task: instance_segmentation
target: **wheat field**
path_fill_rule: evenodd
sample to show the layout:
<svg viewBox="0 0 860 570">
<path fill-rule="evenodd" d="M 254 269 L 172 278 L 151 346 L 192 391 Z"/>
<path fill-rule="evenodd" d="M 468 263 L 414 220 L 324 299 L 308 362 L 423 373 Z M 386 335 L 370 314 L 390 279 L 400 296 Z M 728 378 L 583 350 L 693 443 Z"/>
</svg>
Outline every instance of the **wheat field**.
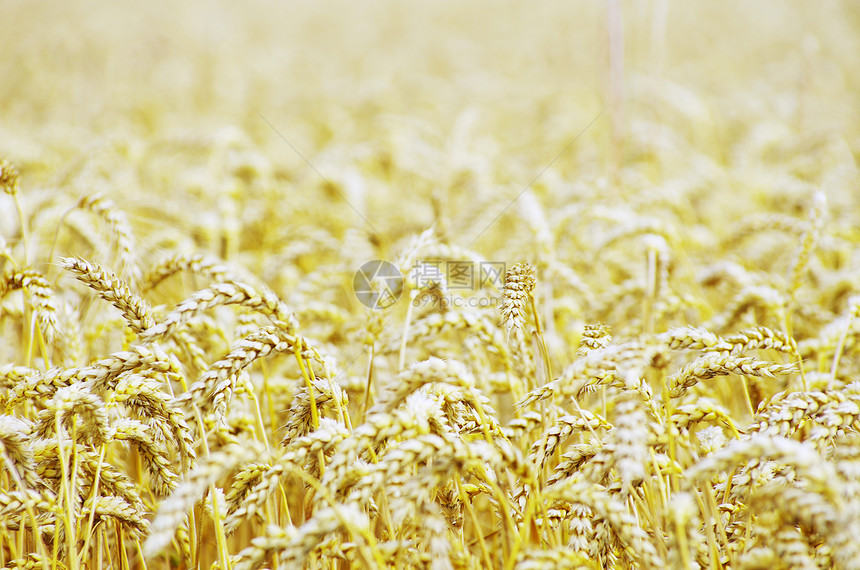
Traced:
<svg viewBox="0 0 860 570">
<path fill-rule="evenodd" d="M 860 10 L 852 1 L 676 2 L 657 0 L 576 3 L 210 2 L 123 4 L 9 0 L 0 5 L 0 445 L 0 567 L 43 570 L 114 569 L 580 568 L 713 569 L 860 568 L 860 77 Z"/>
</svg>

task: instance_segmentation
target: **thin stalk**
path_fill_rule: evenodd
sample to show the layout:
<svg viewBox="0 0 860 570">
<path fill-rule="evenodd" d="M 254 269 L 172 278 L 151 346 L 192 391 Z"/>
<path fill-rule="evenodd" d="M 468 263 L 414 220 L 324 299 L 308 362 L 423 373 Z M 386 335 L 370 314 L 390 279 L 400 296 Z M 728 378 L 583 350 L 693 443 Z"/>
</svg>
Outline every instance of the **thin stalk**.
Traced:
<svg viewBox="0 0 860 570">
<path fill-rule="evenodd" d="M 688 548 L 688 540 L 686 530 L 686 526 L 687 526 L 681 518 L 680 513 L 676 512 L 674 518 L 675 529 L 678 542 L 678 548 L 680 551 L 682 566 L 685 570 L 691 568 L 691 562 Z"/>
<path fill-rule="evenodd" d="M 143 569 L 143 570 L 147 570 L 146 560 L 143 554 L 142 547 L 140 540 L 136 538 L 135 541 L 135 545 L 137 552 L 137 560 Z"/>
<path fill-rule="evenodd" d="M 794 298 L 792 294 L 792 299 L 788 308 L 781 311 L 781 319 L 784 333 L 789 340 L 793 339 L 792 332 L 792 323 L 791 316 L 793 309 Z M 795 347 L 791 355 L 796 359 L 801 377 L 801 384 L 804 392 L 809 390 L 808 381 L 806 378 L 802 358 Z"/>
<path fill-rule="evenodd" d="M 95 501 L 98 496 L 100 481 L 100 476 L 106 450 L 106 444 L 103 443 L 100 447 L 99 459 L 92 487 L 91 498 L 93 504 L 88 518 L 87 529 L 85 536 L 84 544 L 80 554 L 82 563 L 83 557 L 88 551 L 89 543 L 93 533 L 92 532 L 94 523 L 95 511 Z"/>
<path fill-rule="evenodd" d="M 407 344 L 410 324 L 413 312 L 414 301 L 418 292 L 413 289 L 410 293 L 410 301 L 407 306 L 407 311 L 405 319 L 398 360 L 398 372 L 403 371 L 405 362 L 405 355 Z"/>
<path fill-rule="evenodd" d="M 270 425 L 273 434 L 277 432 L 277 427 L 276 412 L 274 404 L 274 400 L 268 378 L 269 378 L 266 367 L 265 360 L 261 363 L 263 383 L 263 391 L 266 396 L 267 411 L 269 415 Z"/>
<path fill-rule="evenodd" d="M 647 252 L 646 287 L 646 293 L 643 300 L 644 307 L 643 332 L 650 335 L 654 332 L 653 313 L 654 305 L 656 301 L 657 287 L 656 249 L 648 248 Z"/>
<path fill-rule="evenodd" d="M 856 311 L 855 311 L 853 306 L 852 309 L 849 313 L 846 324 L 840 336 L 833 358 L 830 370 L 830 377 L 828 383 L 828 390 L 833 390 L 836 374 L 841 356 L 842 355 L 847 338 L 854 320 Z"/>
<path fill-rule="evenodd" d="M 666 374 L 660 374 L 661 397 L 664 405 L 666 418 L 671 418 L 675 408 L 675 401 L 670 397 Z M 670 429 L 666 431 L 668 441 L 667 444 L 668 454 L 671 461 L 674 465 L 677 457 L 677 444 L 674 431 Z M 677 492 L 679 488 L 679 482 L 676 474 L 670 471 L 669 476 L 669 492 Z"/>
<path fill-rule="evenodd" d="M 216 492 L 214 483 L 209 485 L 209 493 L 211 498 L 217 547 L 220 565 L 224 569 L 228 569 L 231 567 L 229 561 L 229 554 L 226 539 L 226 535 L 223 524 L 223 520 L 221 516 Z"/>
<path fill-rule="evenodd" d="M 261 412 L 260 402 L 255 390 L 251 390 L 250 395 L 254 403 L 255 417 L 258 426 L 256 426 L 260 433 L 260 437 L 264 443 L 265 449 L 267 454 L 271 453 L 270 445 L 269 442 Z"/>
<path fill-rule="evenodd" d="M 753 417 L 755 414 L 752 403 L 751 398 L 748 387 L 748 379 L 745 375 L 742 379 L 743 380 L 742 384 L 743 390 L 744 395 L 750 417 Z"/>
<path fill-rule="evenodd" d="M 12 196 L 20 222 L 22 237 L 22 242 L 24 251 L 25 265 L 30 265 L 30 256 L 29 239 L 27 225 L 27 221 L 24 215 L 17 192 L 14 192 Z"/>
<path fill-rule="evenodd" d="M 65 211 L 59 220 L 57 226 L 51 248 L 48 255 L 48 260 L 53 260 L 57 245 L 59 237 L 60 232 L 65 223 L 66 219 L 70 213 L 77 209 L 77 206 L 73 206 Z M 55 267 L 52 263 L 50 267 Z"/>
<path fill-rule="evenodd" d="M 705 493 L 708 500 L 708 509 L 715 524 L 720 541 L 725 552 L 730 553 L 728 537 L 719 514 L 719 510 L 713 490 L 710 484 L 705 484 Z M 716 561 L 719 561 L 718 556 Z M 699 496 L 697 492 L 697 497 Z"/>
<path fill-rule="evenodd" d="M 373 372 L 373 365 L 375 353 L 375 341 L 369 345 L 367 378 L 364 403 L 361 412 L 361 417 L 363 418 L 370 406 Z"/>
<path fill-rule="evenodd" d="M 329 383 L 333 395 L 337 393 L 336 389 L 337 386 L 332 376 L 328 361 L 323 359 L 324 374 Z M 338 398 L 333 398 L 338 415 L 339 420 L 343 423 L 345 423 L 347 413 L 343 406 L 343 402 Z"/>
<path fill-rule="evenodd" d="M 316 430 L 319 426 L 319 415 L 315 398 L 313 384 L 303 356 L 302 357 L 300 343 L 296 343 L 295 348 L 295 356 L 303 378 L 307 387 L 311 408 L 312 427 Z"/>
<path fill-rule="evenodd" d="M 459 497 L 465 508 L 475 528 L 475 532 L 484 563 L 486 568 L 492 568 L 493 566 L 480 524 L 468 498 L 463 490 L 459 474 L 455 474 L 454 479 L 457 489 Z"/>
<path fill-rule="evenodd" d="M 535 299 L 533 295 L 529 295 L 530 302 L 535 324 L 535 333 L 538 339 L 538 343 L 544 365 L 544 370 L 546 375 L 545 382 L 547 383 L 552 381 L 552 372 L 550 360 L 547 347 L 545 341 L 540 319 L 537 309 Z"/>
<path fill-rule="evenodd" d="M 42 566 L 44 570 L 50 570 L 48 563 L 48 556 L 45 550 L 44 543 L 38 535 L 38 522 L 36 518 L 32 503 L 28 496 L 24 493 L 24 506 L 32 524 L 35 541 L 38 545 L 41 556 Z M 7 470 L 19 489 L 25 490 L 26 488 L 18 473 L 17 469 L 14 465 L 6 452 L 5 447 L 0 441 L 0 448 Z M 22 532 L 19 536 L 23 539 L 23 524 L 22 527 Z M 23 551 L 23 547 L 19 549 Z"/>
<path fill-rule="evenodd" d="M 129 569 L 130 567 L 127 556 L 124 538 L 122 533 L 120 521 L 116 521 L 115 526 L 115 532 L 117 536 L 117 540 L 119 553 L 120 557 L 120 568 L 123 570 Z"/>
<path fill-rule="evenodd" d="M 73 570 L 78 568 L 75 546 L 76 542 L 73 522 L 75 518 L 73 510 L 72 495 L 73 490 L 66 455 L 63 450 L 62 431 L 59 415 L 55 415 L 55 428 L 58 440 L 58 454 L 60 458 L 61 474 L 62 478 L 61 485 L 62 491 L 64 498 L 66 511 L 64 521 L 64 525 L 66 529 L 67 558 L 69 565 Z"/>
</svg>

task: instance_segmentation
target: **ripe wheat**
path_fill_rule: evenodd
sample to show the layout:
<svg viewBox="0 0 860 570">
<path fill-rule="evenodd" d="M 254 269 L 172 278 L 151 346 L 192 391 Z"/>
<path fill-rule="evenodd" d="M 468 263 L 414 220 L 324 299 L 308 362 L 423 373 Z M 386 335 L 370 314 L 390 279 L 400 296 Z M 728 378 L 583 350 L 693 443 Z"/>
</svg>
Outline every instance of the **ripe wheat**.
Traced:
<svg viewBox="0 0 860 570">
<path fill-rule="evenodd" d="M 0 322 L 0 568 L 208 570 L 394 568 L 443 570 L 593 568 L 860 568 L 860 195 L 857 191 L 856 27 L 844 2 L 708 7 L 695 3 L 570 3 L 488 10 L 472 3 L 412 4 L 407 8 L 342 6 L 325 14 L 312 4 L 209 5 L 202 35 L 197 7 L 152 9 L 171 17 L 110 19 L 112 13 L 77 0 L 63 5 L 64 32 L 44 21 L 41 3 L 7 2 L 0 22 L 6 86 L 0 104 Z M 578 22 L 605 22 L 584 35 Z"/>
</svg>

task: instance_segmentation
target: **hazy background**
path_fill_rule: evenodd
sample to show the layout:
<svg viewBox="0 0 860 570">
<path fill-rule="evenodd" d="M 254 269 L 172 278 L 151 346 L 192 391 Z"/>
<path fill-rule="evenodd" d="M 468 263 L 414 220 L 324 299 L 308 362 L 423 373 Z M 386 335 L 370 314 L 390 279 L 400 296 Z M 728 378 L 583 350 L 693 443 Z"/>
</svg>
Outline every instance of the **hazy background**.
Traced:
<svg viewBox="0 0 860 570">
<path fill-rule="evenodd" d="M 427 226 L 443 210 L 462 212 L 478 201 L 488 222 L 499 212 L 486 204 L 507 204 L 603 111 L 598 120 L 540 178 L 533 188 L 545 208 L 568 201 L 575 193 L 568 186 L 578 181 L 615 196 L 647 189 L 670 193 L 667 182 L 705 177 L 710 189 L 742 179 L 752 188 L 785 182 L 788 199 L 796 182 L 823 185 L 831 164 L 851 165 L 858 154 L 858 105 L 860 89 L 860 10 L 854 2 L 686 2 L 659 0 L 619 3 L 623 25 L 623 69 L 610 80 L 608 6 L 606 2 L 251 2 L 123 3 L 5 0 L 0 7 L 0 151 L 18 165 L 30 187 L 67 184 L 123 193 L 136 223 L 153 222 L 141 200 L 149 194 L 217 196 L 222 166 L 242 152 L 237 169 L 252 163 L 251 173 L 271 175 L 262 185 L 272 191 L 300 193 L 311 208 L 344 198 L 391 237 Z M 473 210 L 449 225 L 467 243 L 482 226 Z M 401 221 L 390 212 L 390 192 L 413 197 L 396 208 L 411 217 Z M 319 171 L 313 173 L 282 136 Z M 761 169 L 773 162 L 778 178 Z M 182 150 L 163 145 L 179 140 Z"/>
</svg>

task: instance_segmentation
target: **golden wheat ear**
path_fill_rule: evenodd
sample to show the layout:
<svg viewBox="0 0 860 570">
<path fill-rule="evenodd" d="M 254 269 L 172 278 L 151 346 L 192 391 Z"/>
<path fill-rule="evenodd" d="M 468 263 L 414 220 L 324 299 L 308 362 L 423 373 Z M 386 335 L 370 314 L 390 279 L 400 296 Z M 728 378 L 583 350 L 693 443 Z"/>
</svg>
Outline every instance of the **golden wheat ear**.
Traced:
<svg viewBox="0 0 860 570">
<path fill-rule="evenodd" d="M 527 308 L 536 285 L 535 268 L 527 262 L 514 264 L 507 270 L 501 304 L 499 309 L 502 315 L 502 324 L 509 336 L 512 331 L 519 331 L 525 329 Z"/>
</svg>

